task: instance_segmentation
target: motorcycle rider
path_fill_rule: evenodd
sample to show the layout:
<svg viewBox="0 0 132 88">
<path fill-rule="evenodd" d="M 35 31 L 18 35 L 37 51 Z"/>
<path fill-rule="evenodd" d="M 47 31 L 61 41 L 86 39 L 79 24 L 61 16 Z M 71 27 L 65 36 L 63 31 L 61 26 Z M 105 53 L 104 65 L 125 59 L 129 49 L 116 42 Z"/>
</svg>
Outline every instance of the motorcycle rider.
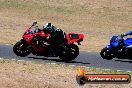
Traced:
<svg viewBox="0 0 132 88">
<path fill-rule="evenodd" d="M 120 35 L 121 38 L 124 39 L 122 38 L 128 35 L 132 35 L 132 30 L 130 31 L 129 31 L 125 33 Z M 130 45 L 126 47 L 132 48 L 132 45 Z"/>
<path fill-rule="evenodd" d="M 64 32 L 60 29 L 56 27 L 50 23 L 46 23 L 45 25 L 44 23 L 43 29 L 38 29 L 38 31 L 44 31 L 44 33 L 49 34 L 51 35 L 46 38 L 41 38 L 41 36 L 36 36 L 34 39 L 34 40 L 36 43 L 36 47 L 40 47 L 39 46 L 42 42 L 41 40 L 43 40 L 43 45 L 44 44 L 50 47 L 55 47 L 53 46 L 59 45 L 65 42 L 67 42 L 66 37 L 66 33 Z M 36 22 L 34 22 L 33 25 L 34 27 L 34 23 L 36 26 Z"/>
<path fill-rule="evenodd" d="M 124 36 L 131 35 L 132 35 L 132 31 L 130 31 L 126 32 L 124 35 L 123 33 Z"/>
<path fill-rule="evenodd" d="M 47 43 L 51 44 L 49 45 L 54 45 L 61 44 L 65 42 L 66 42 L 66 33 L 60 29 L 56 27 L 50 23 L 46 23 L 43 27 L 44 32 L 51 35 L 51 36 L 47 38 L 52 41 Z"/>
</svg>

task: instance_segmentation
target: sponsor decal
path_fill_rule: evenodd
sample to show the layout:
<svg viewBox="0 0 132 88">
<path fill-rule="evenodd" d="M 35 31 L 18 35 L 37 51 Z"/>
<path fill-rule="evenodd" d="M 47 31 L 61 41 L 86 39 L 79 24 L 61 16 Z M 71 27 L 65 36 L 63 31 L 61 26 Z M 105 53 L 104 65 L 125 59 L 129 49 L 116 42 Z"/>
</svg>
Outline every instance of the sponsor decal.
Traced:
<svg viewBox="0 0 132 88">
<path fill-rule="evenodd" d="M 128 74 L 86 74 L 86 70 L 84 68 L 80 67 L 78 69 L 78 73 L 80 74 L 77 74 L 76 79 L 76 80 L 79 85 L 83 85 L 87 83 L 93 83 L 91 84 L 96 83 L 111 83 L 109 84 L 113 83 L 111 84 L 115 83 L 113 84 L 118 83 L 130 83 L 131 79 L 131 76 Z"/>
</svg>

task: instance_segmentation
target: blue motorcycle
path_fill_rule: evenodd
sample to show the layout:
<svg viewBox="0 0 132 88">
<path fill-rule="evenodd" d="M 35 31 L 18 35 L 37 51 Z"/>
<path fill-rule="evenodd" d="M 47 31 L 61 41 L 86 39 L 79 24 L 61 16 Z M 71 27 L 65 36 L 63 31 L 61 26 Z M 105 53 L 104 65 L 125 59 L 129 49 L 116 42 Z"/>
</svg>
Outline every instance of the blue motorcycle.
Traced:
<svg viewBox="0 0 132 88">
<path fill-rule="evenodd" d="M 112 60 L 113 58 L 124 59 L 132 59 L 132 38 L 127 38 L 125 39 L 126 36 L 131 35 L 132 35 L 132 31 L 130 31 L 126 32 L 126 33 L 115 36 L 112 37 L 110 41 L 110 44 L 106 46 L 106 47 L 101 50 L 100 54 L 103 59 Z"/>
</svg>

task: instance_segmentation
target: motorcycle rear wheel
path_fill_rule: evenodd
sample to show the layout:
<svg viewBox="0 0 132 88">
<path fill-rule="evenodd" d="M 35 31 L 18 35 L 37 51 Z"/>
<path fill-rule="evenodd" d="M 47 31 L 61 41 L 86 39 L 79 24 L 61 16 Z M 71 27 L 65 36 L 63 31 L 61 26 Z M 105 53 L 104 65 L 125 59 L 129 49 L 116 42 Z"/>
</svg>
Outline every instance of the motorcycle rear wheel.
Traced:
<svg viewBox="0 0 132 88">
<path fill-rule="evenodd" d="M 79 50 L 78 46 L 74 44 L 69 44 L 71 45 L 67 45 L 62 51 L 59 56 L 60 59 L 65 62 L 69 62 L 75 59 L 79 54 Z"/>
<path fill-rule="evenodd" d="M 112 60 L 113 59 L 113 55 L 107 47 L 106 47 L 102 49 L 100 53 L 100 54 L 103 59 Z"/>
<path fill-rule="evenodd" d="M 13 52 L 18 56 L 24 57 L 30 54 L 31 52 L 31 47 L 29 47 L 29 45 L 24 41 L 20 40 L 20 41 L 16 43 L 13 47 Z"/>
</svg>

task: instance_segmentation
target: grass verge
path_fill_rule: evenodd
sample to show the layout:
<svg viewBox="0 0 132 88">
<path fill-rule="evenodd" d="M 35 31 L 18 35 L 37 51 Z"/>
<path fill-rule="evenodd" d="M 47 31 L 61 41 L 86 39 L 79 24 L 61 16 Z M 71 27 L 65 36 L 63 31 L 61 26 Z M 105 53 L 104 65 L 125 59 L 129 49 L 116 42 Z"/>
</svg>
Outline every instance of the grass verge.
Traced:
<svg viewBox="0 0 132 88">
<path fill-rule="evenodd" d="M 80 87 L 77 83 L 76 84 L 76 80 L 77 70 L 78 66 L 72 66 L 61 64 L 51 64 L 38 62 L 32 61 L 21 61 L 5 59 L 1 59 L 0 62 L 0 88 L 80 88 Z M 82 88 L 113 88 L 111 87 L 118 88 L 129 88 L 132 86 L 131 82 L 130 84 L 87 84 L 81 87 Z M 118 74 L 122 73 L 124 74 L 128 74 L 132 75 L 132 72 L 120 71 L 111 70 L 107 70 L 103 69 L 90 67 L 91 68 L 86 68 L 87 72 L 87 73 L 92 74 L 92 73 L 97 74 L 108 74 L 106 73 L 113 74 Z"/>
</svg>

